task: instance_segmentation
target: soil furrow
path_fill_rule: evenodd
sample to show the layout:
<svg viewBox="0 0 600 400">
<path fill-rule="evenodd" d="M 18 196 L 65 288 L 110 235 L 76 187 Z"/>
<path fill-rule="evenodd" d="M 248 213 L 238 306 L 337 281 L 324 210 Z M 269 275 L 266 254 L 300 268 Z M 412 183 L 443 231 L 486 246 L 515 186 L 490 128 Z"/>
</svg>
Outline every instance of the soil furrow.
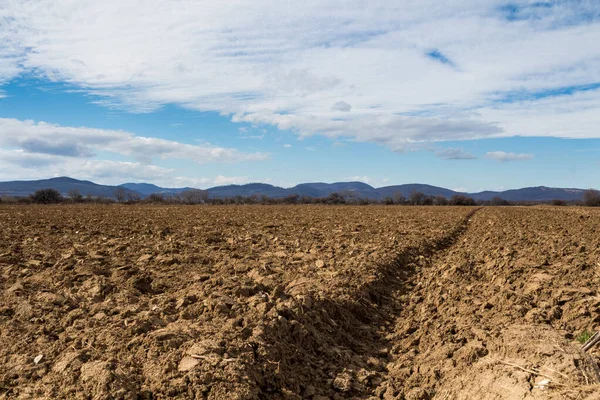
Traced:
<svg viewBox="0 0 600 400">
<path fill-rule="evenodd" d="M 208 207 L 35 206 L 29 207 L 0 207 L 0 289 L 3 293 L 0 309 L 0 398 L 93 398 L 152 399 L 185 398 L 226 399 L 350 397 L 361 396 L 377 385 L 382 364 L 378 357 L 381 340 L 379 326 L 389 326 L 390 292 L 384 282 L 392 277 L 388 263 L 374 264 L 394 251 L 443 236 L 467 213 L 464 207 L 354 207 L 254 206 Z"/>
<path fill-rule="evenodd" d="M 368 398 L 382 395 L 383 382 L 387 380 L 387 366 L 391 344 L 387 336 L 402 315 L 404 297 L 415 287 L 421 269 L 427 266 L 435 254 L 444 251 L 457 243 L 468 228 L 469 222 L 478 209 L 471 211 L 451 230 L 437 239 L 423 241 L 417 245 L 403 248 L 391 262 L 378 265 L 371 280 L 343 296 L 320 298 L 307 295 L 298 297 L 286 292 L 279 293 L 282 299 L 271 311 L 276 322 L 264 324 L 262 334 L 254 339 L 255 362 L 247 367 L 247 374 L 261 384 L 259 391 L 262 397 L 275 398 L 279 397 L 316 398 Z"/>
</svg>

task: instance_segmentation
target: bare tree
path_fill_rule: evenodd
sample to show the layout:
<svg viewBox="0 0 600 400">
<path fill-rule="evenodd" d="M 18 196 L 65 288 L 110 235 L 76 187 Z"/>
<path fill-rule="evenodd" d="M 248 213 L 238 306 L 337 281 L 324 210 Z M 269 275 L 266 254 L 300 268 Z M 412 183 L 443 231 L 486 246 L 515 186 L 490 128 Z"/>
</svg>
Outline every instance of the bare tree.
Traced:
<svg viewBox="0 0 600 400">
<path fill-rule="evenodd" d="M 83 200 L 83 196 L 82 195 L 78 189 L 75 188 L 68 191 L 68 196 L 72 201 L 76 202 L 80 202 Z"/>
<path fill-rule="evenodd" d="M 206 190 L 194 189 L 190 189 L 179 193 L 183 203 L 188 204 L 201 204 L 205 203 L 208 199 L 208 193 Z"/>
<path fill-rule="evenodd" d="M 119 187 L 114 191 L 114 195 L 118 202 L 121 203 L 125 201 L 127 192 L 126 191 L 124 188 L 120 187 Z"/>
<path fill-rule="evenodd" d="M 410 194 L 409 201 L 411 205 L 419 205 L 423 204 L 425 198 L 425 194 L 421 192 L 415 191 Z"/>
<path fill-rule="evenodd" d="M 162 203 L 166 202 L 165 196 L 161 193 L 153 193 L 146 199 L 149 201 L 153 203 Z"/>
<path fill-rule="evenodd" d="M 600 191 L 592 189 L 591 189 L 584 191 L 583 198 L 584 204 L 588 206 L 600 206 Z"/>
<path fill-rule="evenodd" d="M 395 204 L 403 204 L 406 200 L 406 199 L 402 194 L 400 191 L 395 191 L 392 196 L 393 202 Z"/>
<path fill-rule="evenodd" d="M 141 199 L 141 197 L 139 193 L 132 191 L 128 191 L 127 194 L 127 198 L 128 202 L 139 202 Z"/>
</svg>

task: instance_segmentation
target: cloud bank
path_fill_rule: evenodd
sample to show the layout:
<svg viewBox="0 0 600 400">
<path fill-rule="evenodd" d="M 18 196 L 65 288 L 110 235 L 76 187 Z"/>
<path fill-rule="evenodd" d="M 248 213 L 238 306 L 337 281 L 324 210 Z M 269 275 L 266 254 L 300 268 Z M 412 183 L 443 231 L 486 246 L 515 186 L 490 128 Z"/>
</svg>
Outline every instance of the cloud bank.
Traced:
<svg viewBox="0 0 600 400">
<path fill-rule="evenodd" d="M 118 183 L 127 180 L 144 180 L 156 182 L 168 182 L 175 178 L 173 169 L 152 165 L 154 161 L 172 159 L 192 161 L 197 164 L 214 163 L 228 163 L 266 160 L 269 155 L 261 152 L 249 153 L 241 152 L 235 149 L 206 145 L 194 145 L 156 138 L 138 136 L 127 131 L 97 129 L 84 127 L 68 127 L 42 122 L 4 118 L 0 118 L 0 180 L 10 180 L 16 175 L 36 179 L 41 177 L 71 175 L 76 172 L 78 177 Z M 220 184 L 227 181 L 225 176 L 204 181 L 199 179 L 198 184 L 209 183 Z M 109 160 L 105 158 L 124 158 L 125 160 Z"/>
<path fill-rule="evenodd" d="M 109 0 L 74 4 L 69 0 L 7 1 L 0 10 L 0 40 L 7 45 L 0 46 L 0 85 L 20 76 L 32 76 L 73 86 L 94 96 L 96 103 L 137 112 L 150 112 L 170 103 L 194 110 L 219 112 L 237 121 L 271 125 L 305 136 L 316 135 L 377 143 L 399 151 L 415 143 L 511 136 L 550 136 L 572 138 L 599 138 L 600 117 L 600 66 L 600 10 L 594 1 L 555 0 L 550 2 L 515 1 L 425 0 L 417 2 L 382 0 L 369 2 L 325 0 L 290 3 L 268 0 L 230 2 L 214 1 Z M 143 157 L 139 148 L 152 149 L 151 156 L 183 156 L 200 160 L 237 158 L 227 150 L 203 149 L 197 157 L 189 147 L 140 138 L 126 139 L 131 155 Z M 34 139 L 17 145 L 33 153 L 88 157 L 95 147 L 81 142 L 70 147 Z"/>
</svg>

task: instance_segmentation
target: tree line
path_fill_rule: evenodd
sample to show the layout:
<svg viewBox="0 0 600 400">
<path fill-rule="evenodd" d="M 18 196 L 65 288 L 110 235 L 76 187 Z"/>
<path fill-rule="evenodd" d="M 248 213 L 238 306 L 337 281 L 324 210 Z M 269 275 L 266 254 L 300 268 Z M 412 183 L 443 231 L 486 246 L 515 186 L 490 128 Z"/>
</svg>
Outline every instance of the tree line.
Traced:
<svg viewBox="0 0 600 400">
<path fill-rule="evenodd" d="M 540 204 L 544 202 L 510 202 L 499 197 L 495 197 L 488 201 L 475 200 L 469 196 L 457 194 L 448 199 L 443 196 L 431 196 L 417 191 L 411 193 L 407 198 L 398 192 L 381 200 L 371 199 L 362 197 L 353 192 L 334 192 L 325 197 L 313 197 L 294 194 L 281 198 L 273 198 L 263 195 L 239 196 L 223 198 L 210 198 L 207 190 L 195 189 L 170 194 L 156 193 L 143 199 L 139 193 L 119 188 L 114 191 L 114 198 L 108 198 L 89 195 L 84 196 L 76 189 L 69 191 L 65 197 L 54 188 L 40 189 L 28 197 L 16 198 L 0 197 L 0 202 L 15 203 L 53 204 L 62 203 L 111 203 L 134 204 L 224 204 L 295 204 L 366 205 L 374 204 L 393 205 L 450 206 L 464 206 L 487 205 L 499 206 Z M 560 206 L 571 204 L 590 206 L 600 206 L 600 191 L 591 189 L 585 191 L 581 202 L 569 202 L 561 200 L 554 200 L 545 203 Z"/>
</svg>

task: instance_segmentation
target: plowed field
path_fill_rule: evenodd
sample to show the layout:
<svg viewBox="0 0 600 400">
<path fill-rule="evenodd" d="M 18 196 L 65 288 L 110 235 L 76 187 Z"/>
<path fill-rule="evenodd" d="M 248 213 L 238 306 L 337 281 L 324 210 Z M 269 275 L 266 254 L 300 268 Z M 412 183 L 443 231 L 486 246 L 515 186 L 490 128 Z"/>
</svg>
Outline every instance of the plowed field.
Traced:
<svg viewBox="0 0 600 400">
<path fill-rule="evenodd" d="M 600 328 L 600 211 L 580 208 L 531 208 L 267 206 L 94 206 L 0 206 L 0 398 L 158 399 L 177 398 L 240 399 L 339 399 L 354 398 L 413 399 L 475 399 L 600 398 L 600 372 L 596 347 L 584 354 L 577 339 Z"/>
</svg>

